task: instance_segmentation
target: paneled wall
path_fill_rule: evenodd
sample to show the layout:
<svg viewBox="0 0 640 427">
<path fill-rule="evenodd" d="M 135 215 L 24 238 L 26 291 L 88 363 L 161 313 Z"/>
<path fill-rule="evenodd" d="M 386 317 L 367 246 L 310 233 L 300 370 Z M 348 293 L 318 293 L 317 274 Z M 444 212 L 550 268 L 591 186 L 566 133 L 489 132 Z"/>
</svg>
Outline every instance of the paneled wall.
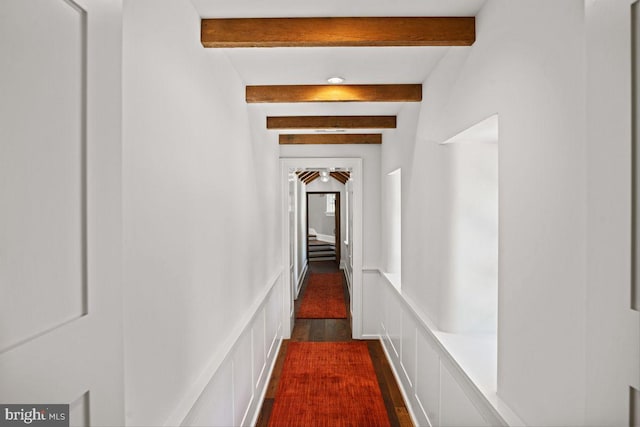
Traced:
<svg viewBox="0 0 640 427">
<path fill-rule="evenodd" d="M 283 283 L 281 275 L 278 275 L 253 316 L 246 324 L 230 347 L 221 363 L 209 374 L 210 378 L 181 425 L 186 426 L 242 426 L 255 424 L 281 342 L 283 299 L 282 291 Z"/>
<path fill-rule="evenodd" d="M 363 273 L 363 304 L 365 308 L 363 329 L 366 337 L 371 339 L 380 338 L 390 363 L 403 390 L 405 400 L 416 423 L 422 426 L 467 426 L 524 425 L 497 396 L 486 388 L 482 391 L 464 371 L 434 333 L 439 333 L 391 283 L 380 271 L 371 269 Z"/>
</svg>

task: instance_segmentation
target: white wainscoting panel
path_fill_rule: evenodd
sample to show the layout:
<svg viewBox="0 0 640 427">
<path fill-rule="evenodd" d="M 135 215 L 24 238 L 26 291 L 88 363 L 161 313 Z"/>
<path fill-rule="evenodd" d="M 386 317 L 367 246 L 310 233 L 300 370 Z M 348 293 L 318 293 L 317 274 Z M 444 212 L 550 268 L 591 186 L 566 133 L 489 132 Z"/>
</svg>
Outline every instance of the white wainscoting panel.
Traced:
<svg viewBox="0 0 640 427">
<path fill-rule="evenodd" d="M 415 392 L 415 396 L 423 416 L 428 419 L 433 426 L 440 425 L 440 359 L 438 354 L 432 347 L 428 339 L 423 331 L 418 331 L 417 336 L 417 353 L 419 362 L 417 366 Z"/>
<path fill-rule="evenodd" d="M 256 379 L 254 386 L 258 387 L 266 370 L 267 351 L 266 342 L 267 337 L 266 326 L 266 311 L 264 306 L 256 317 L 256 321 L 252 328 L 253 367 L 253 374 Z"/>
<path fill-rule="evenodd" d="M 230 398 L 233 388 L 232 361 L 228 358 L 220 367 L 196 402 L 192 409 L 181 425 L 186 426 L 201 427 L 210 426 L 229 426 L 233 425 L 233 406 Z"/>
<path fill-rule="evenodd" d="M 409 411 L 416 425 L 427 426 L 490 426 L 522 425 L 521 421 L 501 402 L 498 410 L 493 405 L 496 396 L 485 397 L 479 388 L 475 385 L 434 333 L 437 332 L 428 319 L 423 318 L 405 298 L 397 288 L 378 270 L 366 270 L 364 276 L 363 297 L 365 308 L 365 332 L 370 339 L 377 333 L 402 392 Z M 502 412 L 508 413 L 503 417 Z"/>
<path fill-rule="evenodd" d="M 365 339 L 374 339 L 382 335 L 379 329 L 380 325 L 380 312 L 383 308 L 381 301 L 379 281 L 379 276 L 377 270 L 363 270 L 362 275 L 362 305 L 363 309 L 362 332 Z"/>
<path fill-rule="evenodd" d="M 265 337 L 265 343 L 267 351 L 267 360 L 271 359 L 274 355 L 274 351 L 277 351 L 278 340 L 281 330 L 282 324 L 281 319 L 281 315 L 283 308 L 283 299 L 282 289 L 279 289 L 279 291 L 274 293 L 268 300 L 265 305 L 265 328 L 266 332 Z M 280 288 L 282 284 L 276 285 Z"/>
<path fill-rule="evenodd" d="M 441 365 L 440 374 L 441 405 L 440 424 L 441 427 L 476 427 L 489 425 L 484 419 L 458 383 L 444 366 Z"/>
<path fill-rule="evenodd" d="M 281 342 L 282 319 L 284 282 L 281 271 L 271 282 L 263 299 L 256 304 L 254 312 L 250 319 L 233 342 L 222 362 L 212 375 L 210 380 L 181 423 L 182 426 L 243 426 L 254 425 L 260 410 L 268 382 Z"/>
<path fill-rule="evenodd" d="M 401 359 L 402 345 L 401 339 L 402 329 L 402 322 L 403 308 L 400 303 L 399 299 L 393 296 L 393 292 L 389 289 L 385 289 L 385 298 L 384 300 L 386 307 L 385 313 L 387 314 L 386 325 L 388 338 L 390 339 L 395 356 Z"/>
<path fill-rule="evenodd" d="M 254 356 L 252 349 L 252 343 L 251 330 L 244 332 L 238 340 L 233 353 L 233 392 L 234 414 L 234 426 L 242 425 L 254 395 L 252 360 Z M 255 320 L 260 321 L 258 315 Z"/>
</svg>

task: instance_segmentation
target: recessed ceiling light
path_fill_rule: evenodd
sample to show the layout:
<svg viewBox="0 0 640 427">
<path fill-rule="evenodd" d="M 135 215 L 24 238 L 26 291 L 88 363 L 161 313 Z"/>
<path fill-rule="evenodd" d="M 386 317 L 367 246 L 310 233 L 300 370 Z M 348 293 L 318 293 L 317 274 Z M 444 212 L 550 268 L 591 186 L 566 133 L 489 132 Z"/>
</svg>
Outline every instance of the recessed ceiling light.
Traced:
<svg viewBox="0 0 640 427">
<path fill-rule="evenodd" d="M 331 84 L 339 84 L 344 82 L 346 80 L 343 78 L 338 76 L 334 76 L 327 79 L 327 82 Z"/>
</svg>

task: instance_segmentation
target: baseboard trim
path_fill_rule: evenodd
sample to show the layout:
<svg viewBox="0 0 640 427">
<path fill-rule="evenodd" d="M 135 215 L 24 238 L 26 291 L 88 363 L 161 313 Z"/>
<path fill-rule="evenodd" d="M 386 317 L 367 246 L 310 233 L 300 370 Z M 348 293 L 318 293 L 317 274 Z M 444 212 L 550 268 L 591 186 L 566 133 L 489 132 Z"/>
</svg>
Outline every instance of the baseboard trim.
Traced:
<svg viewBox="0 0 640 427">
<path fill-rule="evenodd" d="M 308 260 L 305 260 L 304 265 L 304 266 L 297 279 L 296 288 L 295 299 L 297 299 L 299 295 L 302 285 L 303 281 L 308 269 Z"/>
<path fill-rule="evenodd" d="M 262 389 L 259 394 L 258 404 L 254 413 L 251 418 L 251 423 L 248 425 L 255 426 L 259 416 L 263 405 L 265 396 L 268 388 L 273 371 L 275 367 L 278 356 L 283 340 L 281 337 L 278 337 L 277 343 L 274 354 L 269 368 L 266 373 L 266 380 Z"/>
<path fill-rule="evenodd" d="M 375 334 L 365 334 L 361 335 L 361 337 L 362 340 L 381 340 L 381 338 L 379 335 Z"/>
<path fill-rule="evenodd" d="M 412 399 L 410 399 L 404 387 L 404 384 L 401 377 L 398 373 L 396 367 L 391 358 L 385 343 L 384 338 L 378 337 L 389 365 L 390 365 L 391 369 L 399 389 L 401 393 L 410 416 L 413 424 L 417 426 L 420 425 L 416 416 L 413 409 Z"/>
<path fill-rule="evenodd" d="M 349 295 L 351 296 L 353 295 L 352 288 L 352 278 L 349 269 L 346 268 L 346 262 L 345 264 L 345 268 L 343 269 L 345 278 L 346 278 L 347 288 L 348 286 Z"/>
</svg>

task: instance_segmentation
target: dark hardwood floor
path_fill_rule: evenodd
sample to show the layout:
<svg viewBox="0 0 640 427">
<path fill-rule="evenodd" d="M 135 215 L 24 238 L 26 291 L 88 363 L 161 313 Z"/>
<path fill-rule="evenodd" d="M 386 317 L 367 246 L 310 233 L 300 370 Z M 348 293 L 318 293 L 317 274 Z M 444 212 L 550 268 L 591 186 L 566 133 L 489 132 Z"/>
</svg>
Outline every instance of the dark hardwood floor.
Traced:
<svg viewBox="0 0 640 427">
<path fill-rule="evenodd" d="M 264 427 L 268 425 L 289 342 L 294 341 L 326 341 L 337 342 L 352 341 L 350 310 L 347 309 L 348 319 L 296 319 L 291 339 L 283 341 L 275 365 L 267 390 L 256 426 Z M 413 426 L 410 416 L 390 366 L 379 341 L 375 340 L 366 340 L 386 408 L 391 426 L 396 427 Z M 299 297 L 295 302 L 295 309 L 297 313 L 308 282 L 310 272 L 321 273 L 338 271 L 337 264 L 331 261 L 324 262 L 313 262 L 309 264 L 309 271 L 304 280 Z M 349 307 L 349 296 L 346 282 L 343 276 L 343 285 L 347 307 Z"/>
</svg>

